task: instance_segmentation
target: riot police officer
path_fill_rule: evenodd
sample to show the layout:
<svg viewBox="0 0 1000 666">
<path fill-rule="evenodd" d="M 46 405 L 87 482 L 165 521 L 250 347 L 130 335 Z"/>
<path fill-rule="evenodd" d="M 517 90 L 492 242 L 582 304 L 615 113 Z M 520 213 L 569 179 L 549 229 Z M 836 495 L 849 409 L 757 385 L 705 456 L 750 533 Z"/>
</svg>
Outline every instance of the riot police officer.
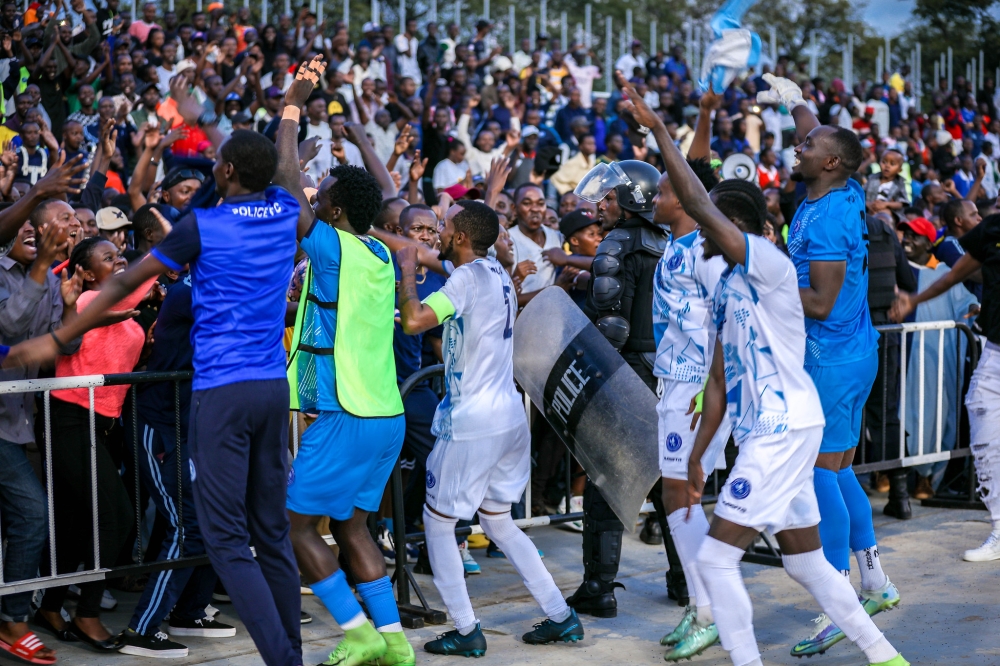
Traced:
<svg viewBox="0 0 1000 666">
<path fill-rule="evenodd" d="M 577 195 L 596 204 L 603 228 L 611 229 L 598 248 L 593 264 L 584 312 L 652 391 L 656 393 L 657 381 L 652 372 L 656 349 L 652 326 L 653 283 L 656 266 L 666 247 L 668 232 L 653 223 L 653 201 L 660 173 L 650 164 L 636 160 L 594 166 L 575 189 Z M 583 584 L 566 602 L 578 611 L 600 617 L 616 617 L 615 588 L 623 586 L 615 581 L 619 564 L 624 526 L 589 478 L 584 493 Z M 671 567 L 668 577 L 668 590 L 685 605 L 688 595 L 682 569 L 667 526 L 658 488 L 653 496 Z"/>
</svg>

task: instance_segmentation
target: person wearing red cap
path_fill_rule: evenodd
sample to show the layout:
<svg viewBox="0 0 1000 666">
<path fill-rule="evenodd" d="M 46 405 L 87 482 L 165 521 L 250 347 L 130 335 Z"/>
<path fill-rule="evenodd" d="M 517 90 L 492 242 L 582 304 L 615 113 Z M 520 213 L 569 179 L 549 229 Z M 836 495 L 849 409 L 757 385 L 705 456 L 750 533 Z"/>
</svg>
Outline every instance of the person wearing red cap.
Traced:
<svg viewBox="0 0 1000 666">
<path fill-rule="evenodd" d="M 941 424 L 936 424 L 936 408 L 941 390 L 941 414 L 955 414 L 957 397 L 956 388 L 961 381 L 957 358 L 964 358 L 965 339 L 954 330 L 944 331 L 929 331 L 925 332 L 924 350 L 938 350 L 939 336 L 945 335 L 944 346 L 948 349 L 959 348 L 959 356 L 949 352 L 940 356 L 932 352 L 910 354 L 906 376 L 905 407 L 908 454 L 919 455 L 936 451 L 936 429 L 940 428 L 942 450 L 952 450 L 956 437 L 954 418 L 944 418 Z M 933 256 L 933 249 L 938 230 L 924 217 L 898 223 L 897 228 L 903 232 L 902 246 L 916 278 L 918 290 L 923 290 L 952 270 Z M 906 320 L 919 322 L 946 321 L 966 322 L 968 315 L 978 309 L 977 299 L 959 282 L 942 294 L 919 305 Z M 944 473 L 947 460 L 916 466 L 917 481 L 913 497 L 920 500 L 931 498 Z M 939 390 L 937 380 L 939 373 L 943 379 Z M 921 360 L 925 368 L 920 373 Z M 923 406 L 918 402 L 923 395 Z"/>
</svg>

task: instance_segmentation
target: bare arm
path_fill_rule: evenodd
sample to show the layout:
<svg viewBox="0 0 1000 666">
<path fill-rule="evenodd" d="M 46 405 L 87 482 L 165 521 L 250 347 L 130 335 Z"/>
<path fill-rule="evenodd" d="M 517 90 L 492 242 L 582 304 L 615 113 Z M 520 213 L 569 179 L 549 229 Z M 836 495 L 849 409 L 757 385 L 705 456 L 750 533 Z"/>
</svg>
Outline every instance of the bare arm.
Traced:
<svg viewBox="0 0 1000 666">
<path fill-rule="evenodd" d="M 720 108 L 723 100 L 722 96 L 715 94 L 711 87 L 702 96 L 699 102 L 699 114 L 696 122 L 694 136 L 688 152 L 687 158 L 691 160 L 704 158 L 709 160 L 711 156 L 711 115 L 712 111 Z"/>
<path fill-rule="evenodd" d="M 380 240 L 394 253 L 398 253 L 406 248 L 413 248 L 416 253 L 416 263 L 444 276 L 448 276 L 439 257 L 439 252 L 430 248 L 423 244 L 403 236 L 388 232 L 378 227 L 373 227 L 368 231 L 370 235 Z"/>
<path fill-rule="evenodd" d="M 437 81 L 440 75 L 440 67 L 435 65 L 429 77 L 423 102 L 422 124 L 430 124 L 432 120 L 431 107 L 436 89 Z"/>
<path fill-rule="evenodd" d="M 397 188 L 385 164 L 380 161 L 362 125 L 355 123 L 347 123 L 346 128 L 349 140 L 357 146 L 361 152 L 365 168 L 378 182 L 382 190 L 382 195 L 384 199 L 396 197 L 398 192 Z"/>
<path fill-rule="evenodd" d="M 975 259 L 970 254 L 964 254 L 949 271 L 923 291 L 917 294 L 909 294 L 905 292 L 900 292 L 890 312 L 890 317 L 893 321 L 900 322 L 920 305 L 941 295 L 971 276 L 982 267 L 982 263 Z"/>
<path fill-rule="evenodd" d="M 810 280 L 810 287 L 800 287 L 799 291 L 805 316 L 817 320 L 824 320 L 830 315 L 844 282 L 846 271 L 846 261 L 811 261 L 809 274 Z"/>
<path fill-rule="evenodd" d="M 746 240 L 743 231 L 730 220 L 714 205 L 704 187 L 692 171 L 685 158 L 671 140 L 663 122 L 646 104 L 620 71 L 616 73 L 619 84 L 631 100 L 635 120 L 644 126 L 650 127 L 661 152 L 673 188 L 686 212 L 698 222 L 704 234 L 713 240 L 730 260 L 743 265 L 746 260 Z"/>
<path fill-rule="evenodd" d="M 400 267 L 401 277 L 399 288 L 399 305 L 401 326 L 406 334 L 411 335 L 429 330 L 439 325 L 438 317 L 432 308 L 421 302 L 417 292 L 416 283 L 416 271 L 418 252 L 413 246 L 408 246 L 397 251 L 397 261 Z"/>
<path fill-rule="evenodd" d="M 313 211 L 300 186 L 299 179 L 300 169 L 299 165 L 298 142 L 299 123 L 296 119 L 282 117 L 276 135 L 276 146 L 278 154 L 278 163 L 273 182 L 289 191 L 296 199 L 300 207 L 299 219 L 297 229 L 297 239 L 301 241 L 311 229 L 315 219 Z M 319 55 L 312 62 L 299 68 L 295 78 L 286 94 L 286 105 L 295 108 L 301 107 L 312 92 L 317 81 L 321 80 L 325 67 Z"/>
</svg>

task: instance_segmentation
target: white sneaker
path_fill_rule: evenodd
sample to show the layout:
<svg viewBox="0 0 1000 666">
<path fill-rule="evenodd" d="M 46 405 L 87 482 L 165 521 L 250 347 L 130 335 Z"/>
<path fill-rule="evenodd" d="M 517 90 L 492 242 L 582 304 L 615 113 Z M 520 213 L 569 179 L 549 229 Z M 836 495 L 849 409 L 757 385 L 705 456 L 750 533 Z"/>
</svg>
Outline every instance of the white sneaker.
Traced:
<svg viewBox="0 0 1000 666">
<path fill-rule="evenodd" d="M 464 541 L 459 544 L 459 548 L 465 572 L 470 575 L 481 574 L 481 568 L 469 551 L 467 541 Z"/>
<path fill-rule="evenodd" d="M 558 524 L 557 526 L 566 530 L 578 532 L 583 532 L 583 520 L 579 520 Z M 570 513 L 583 512 L 583 498 L 575 496 L 570 499 Z M 565 498 L 562 498 L 558 508 L 558 513 L 562 514 L 566 512 L 565 507 Z"/>
<path fill-rule="evenodd" d="M 965 551 L 963 555 L 963 560 L 971 562 L 984 562 L 1000 559 L 1000 532 L 993 531 L 981 546 L 977 548 Z"/>
</svg>

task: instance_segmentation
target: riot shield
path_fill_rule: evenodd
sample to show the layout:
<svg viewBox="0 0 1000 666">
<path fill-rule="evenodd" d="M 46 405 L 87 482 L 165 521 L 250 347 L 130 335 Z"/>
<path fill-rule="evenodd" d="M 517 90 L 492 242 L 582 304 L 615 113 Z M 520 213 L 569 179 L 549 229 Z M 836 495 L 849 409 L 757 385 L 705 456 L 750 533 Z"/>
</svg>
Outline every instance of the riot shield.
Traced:
<svg viewBox="0 0 1000 666">
<path fill-rule="evenodd" d="M 564 442 L 572 446 L 578 460 L 627 529 L 634 531 L 637 516 L 651 488 L 660 476 L 658 447 L 657 398 L 561 287 L 550 287 L 535 296 L 517 318 L 514 328 L 514 373 L 516 379 Z"/>
</svg>

